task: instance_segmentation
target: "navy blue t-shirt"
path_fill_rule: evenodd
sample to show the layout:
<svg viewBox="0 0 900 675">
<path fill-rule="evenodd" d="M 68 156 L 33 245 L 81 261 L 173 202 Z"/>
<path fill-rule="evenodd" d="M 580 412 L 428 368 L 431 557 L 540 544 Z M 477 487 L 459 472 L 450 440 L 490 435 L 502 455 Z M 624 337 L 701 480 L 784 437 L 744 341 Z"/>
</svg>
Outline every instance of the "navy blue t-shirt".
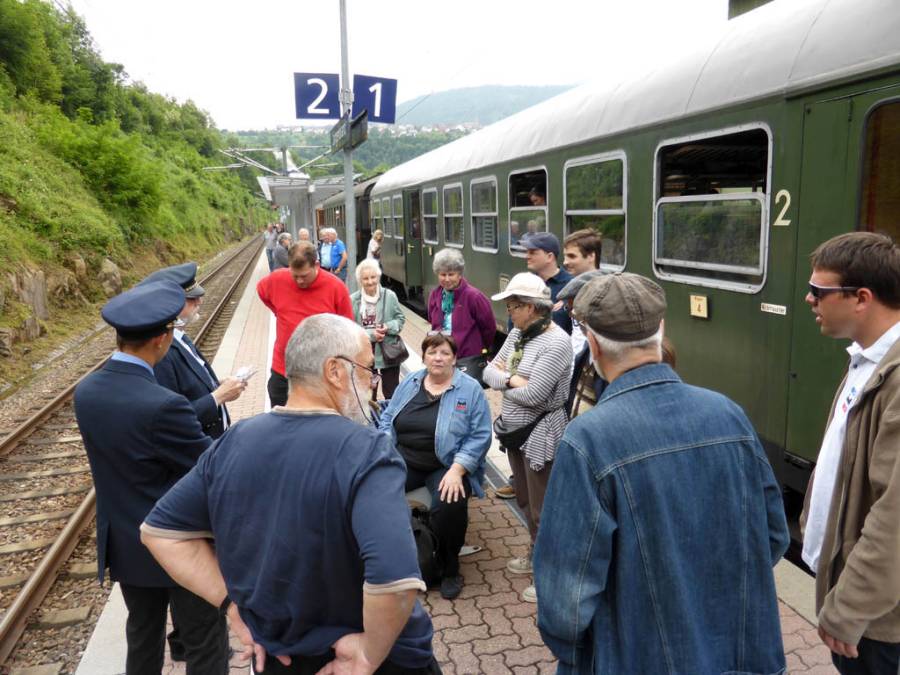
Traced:
<svg viewBox="0 0 900 675">
<path fill-rule="evenodd" d="M 363 592 L 388 592 L 411 588 L 423 589 L 404 491 L 406 472 L 403 462 L 387 436 L 334 414 L 294 412 L 278 409 L 234 425 L 200 457 L 197 465 L 162 498 L 146 519 L 144 527 L 152 535 L 182 538 L 214 535 L 217 556 L 231 600 L 237 605 L 255 640 L 271 654 L 320 655 L 342 636 L 363 630 Z M 432 623 L 417 600 L 411 616 L 387 658 L 403 668 L 425 667 L 432 661 Z"/>
</svg>

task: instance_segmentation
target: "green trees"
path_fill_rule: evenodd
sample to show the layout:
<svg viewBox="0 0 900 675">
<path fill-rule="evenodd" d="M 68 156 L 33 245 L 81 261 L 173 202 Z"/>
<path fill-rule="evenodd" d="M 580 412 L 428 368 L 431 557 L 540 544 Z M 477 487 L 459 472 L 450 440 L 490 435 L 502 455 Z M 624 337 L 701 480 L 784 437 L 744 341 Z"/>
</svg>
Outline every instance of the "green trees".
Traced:
<svg viewBox="0 0 900 675">
<path fill-rule="evenodd" d="M 83 20 L 73 12 L 39 0 L 0 0 L 0 175 L 0 261 L 52 259 L 55 253 L 73 249 L 85 254 L 124 256 L 132 246 L 165 241 L 162 251 L 201 252 L 242 234 L 242 223 L 264 222 L 267 213 L 247 188 L 256 186 L 252 176 L 222 175 L 202 170 L 226 143 L 208 115 L 190 101 L 183 104 L 150 91 L 141 83 L 130 83 L 122 65 L 102 61 Z"/>
</svg>

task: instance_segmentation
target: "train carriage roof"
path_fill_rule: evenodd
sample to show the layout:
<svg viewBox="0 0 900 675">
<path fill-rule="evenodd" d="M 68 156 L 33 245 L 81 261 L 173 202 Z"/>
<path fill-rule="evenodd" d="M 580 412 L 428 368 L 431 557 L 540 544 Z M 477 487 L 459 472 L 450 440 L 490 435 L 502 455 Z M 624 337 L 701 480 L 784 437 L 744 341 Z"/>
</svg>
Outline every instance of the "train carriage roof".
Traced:
<svg viewBox="0 0 900 675">
<path fill-rule="evenodd" d="M 692 46 L 688 52 L 639 76 L 582 85 L 392 169 L 379 178 L 373 194 L 388 192 L 585 141 L 772 96 L 790 96 L 883 70 L 900 63 L 900 2 L 896 0 L 778 0 L 728 22 L 721 31 Z M 615 64 L 597 63 L 600 69 Z"/>
<path fill-rule="evenodd" d="M 345 200 L 343 190 L 329 197 L 321 204 L 321 208 L 328 208 L 334 206 L 343 206 Z M 361 182 L 354 185 L 354 196 L 358 197 L 362 195 L 372 186 L 377 182 L 379 176 L 377 176 Z"/>
</svg>

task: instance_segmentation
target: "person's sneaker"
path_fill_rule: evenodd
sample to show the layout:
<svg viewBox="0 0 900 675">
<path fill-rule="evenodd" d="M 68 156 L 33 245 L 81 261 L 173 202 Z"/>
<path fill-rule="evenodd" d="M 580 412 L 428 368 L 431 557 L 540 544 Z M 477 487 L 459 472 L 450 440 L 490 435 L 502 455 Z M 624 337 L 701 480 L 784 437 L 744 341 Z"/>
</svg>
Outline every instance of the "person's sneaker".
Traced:
<svg viewBox="0 0 900 675">
<path fill-rule="evenodd" d="M 441 579 L 440 592 L 442 598 L 449 600 L 455 599 L 460 593 L 463 587 L 463 576 L 452 576 Z"/>
<path fill-rule="evenodd" d="M 532 574 L 532 563 L 530 557 L 517 557 L 510 560 L 507 564 L 507 570 L 512 573 L 517 574 Z"/>
<path fill-rule="evenodd" d="M 495 489 L 494 493 L 497 498 L 508 500 L 510 499 L 514 499 L 516 495 L 514 487 L 511 485 L 508 485 Z"/>
<path fill-rule="evenodd" d="M 534 585 L 530 585 L 522 591 L 521 597 L 522 601 L 530 603 L 537 603 L 537 598 L 536 589 Z"/>
</svg>

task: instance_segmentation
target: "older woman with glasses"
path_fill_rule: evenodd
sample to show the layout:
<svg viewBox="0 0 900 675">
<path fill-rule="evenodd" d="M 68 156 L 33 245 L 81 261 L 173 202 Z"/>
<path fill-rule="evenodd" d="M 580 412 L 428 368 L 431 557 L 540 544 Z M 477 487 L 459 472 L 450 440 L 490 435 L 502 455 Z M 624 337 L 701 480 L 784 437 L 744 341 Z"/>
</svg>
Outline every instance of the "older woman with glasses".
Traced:
<svg viewBox="0 0 900 675">
<path fill-rule="evenodd" d="M 442 333 L 433 333 L 422 342 L 422 352 L 425 368 L 406 377 L 398 388 L 380 419 L 379 428 L 390 435 L 407 465 L 407 492 L 426 486 L 431 494 L 431 522 L 438 541 L 438 551 L 444 566 L 440 592 L 445 599 L 454 599 L 462 591 L 463 579 L 459 572 L 459 551 L 464 542 L 468 521 L 467 503 L 471 493 L 483 498 L 484 460 L 491 443 L 491 417 L 489 407 L 479 382 L 455 368 L 457 349 L 454 339 Z"/>
<path fill-rule="evenodd" d="M 397 340 L 405 324 L 405 317 L 396 294 L 392 290 L 382 287 L 380 283 L 382 272 L 377 260 L 366 258 L 356 266 L 356 276 L 359 289 L 350 296 L 352 309 L 355 321 L 365 330 L 372 344 L 375 360 L 375 367 L 380 375 L 383 396 L 386 400 L 391 398 L 399 382 L 401 363 L 388 363 L 384 358 L 383 345 L 386 340 Z M 372 393 L 374 398 L 377 392 L 377 386 Z"/>
<path fill-rule="evenodd" d="M 496 325 L 490 301 L 481 291 L 469 284 L 463 276 L 465 265 L 464 258 L 458 250 L 451 248 L 444 248 L 435 255 L 432 266 L 439 283 L 429 296 L 428 305 L 428 318 L 433 329 L 452 336 L 458 348 L 458 359 L 480 355 L 483 350 L 492 348 L 496 329 Z"/>
<path fill-rule="evenodd" d="M 557 446 L 562 437 L 568 420 L 565 407 L 568 396 L 573 355 L 569 335 L 552 321 L 551 313 L 553 308 L 549 289 L 539 276 L 531 273 L 520 273 L 513 277 L 504 292 L 492 296 L 492 300 L 505 300 L 513 328 L 497 355 L 484 370 L 483 379 L 488 386 L 503 392 L 501 414 L 495 426 L 500 441 L 505 447 L 514 478 L 516 501 L 526 517 L 532 544 L 537 536 L 544 496 Z M 530 550 L 528 555 L 511 559 L 506 568 L 515 574 L 532 574 Z M 535 588 L 532 584 L 523 591 L 521 598 L 527 602 L 536 602 Z"/>
</svg>

